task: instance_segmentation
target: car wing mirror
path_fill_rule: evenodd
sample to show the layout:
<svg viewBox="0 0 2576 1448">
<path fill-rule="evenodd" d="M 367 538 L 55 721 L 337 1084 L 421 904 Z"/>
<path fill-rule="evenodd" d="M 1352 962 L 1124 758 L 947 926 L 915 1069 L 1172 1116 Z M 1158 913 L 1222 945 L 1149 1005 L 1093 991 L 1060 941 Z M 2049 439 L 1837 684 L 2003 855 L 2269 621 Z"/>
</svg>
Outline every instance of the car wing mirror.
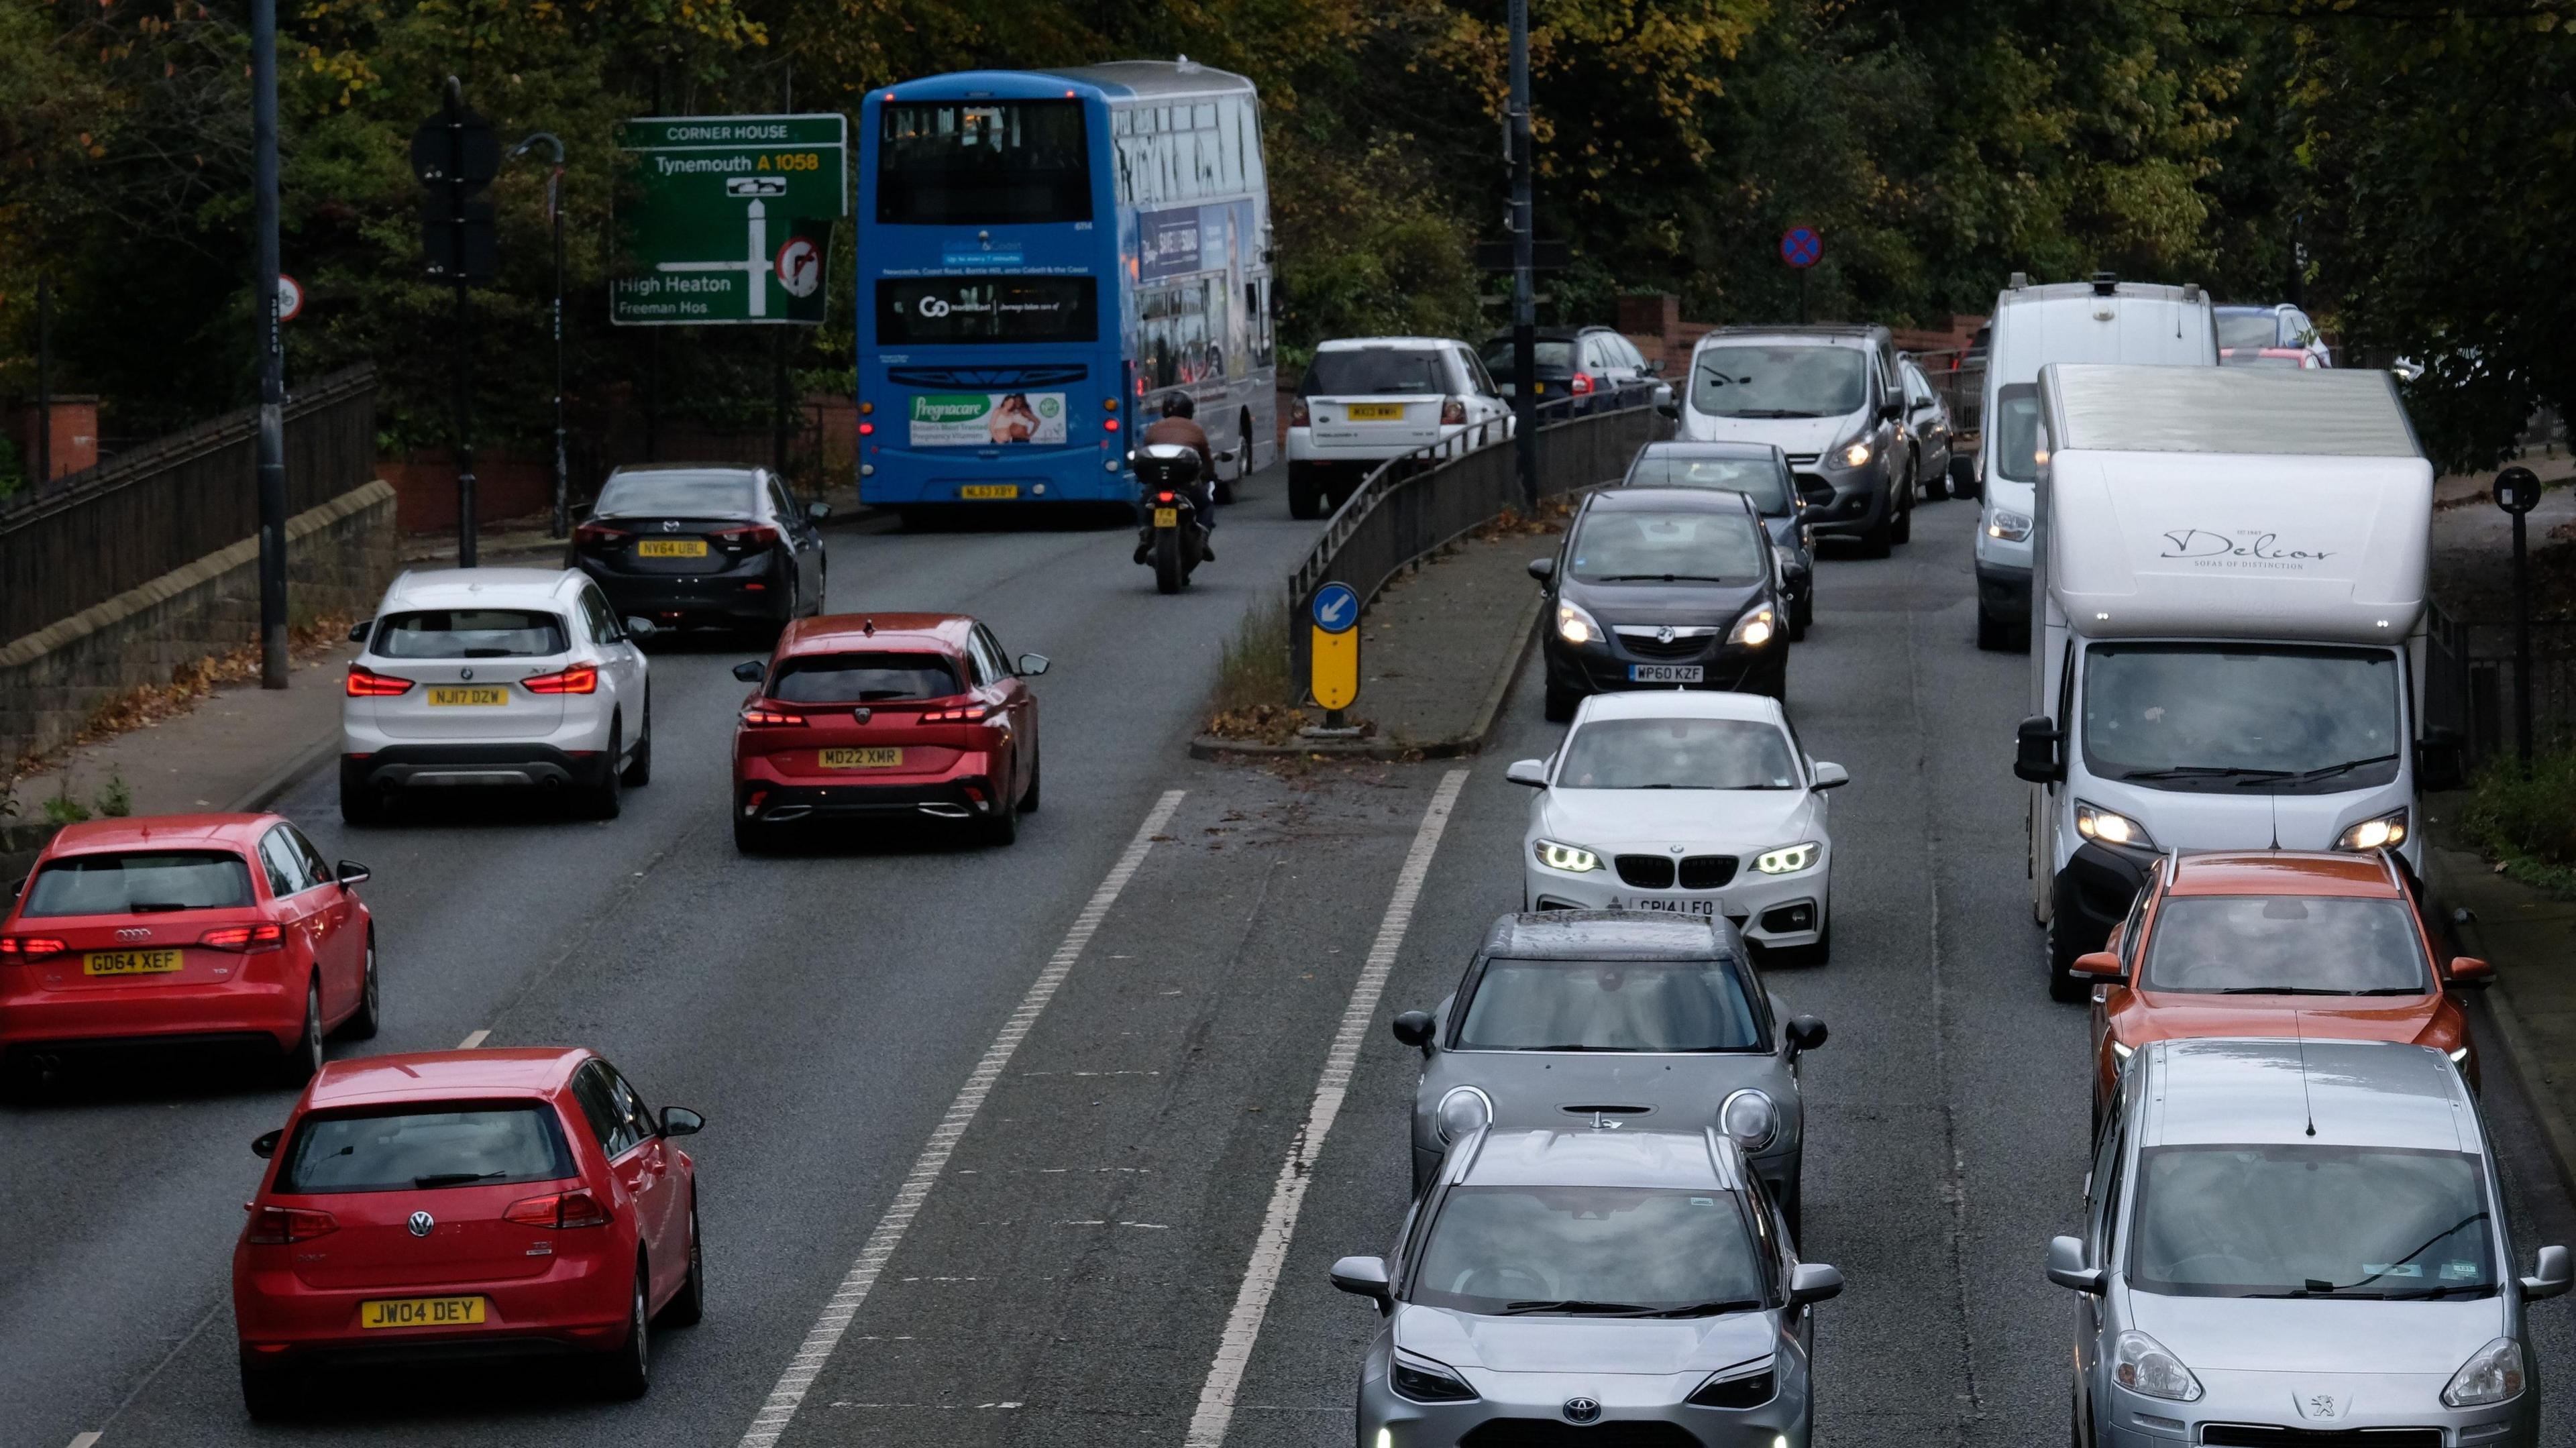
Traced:
<svg viewBox="0 0 2576 1448">
<path fill-rule="evenodd" d="M 254 1138 L 251 1144 L 251 1149 L 254 1155 L 263 1159 L 272 1158 L 283 1137 L 283 1128 L 268 1131 Z"/>
<path fill-rule="evenodd" d="M 1506 778 L 1508 782 L 1533 787 L 1546 787 L 1546 760 L 1533 758 L 1515 761 L 1507 767 Z"/>
<path fill-rule="evenodd" d="M 2567 1292 L 2576 1275 L 2571 1273 L 2571 1259 L 2568 1247 L 2550 1244 L 2537 1249 L 2534 1275 L 2521 1278 L 2519 1284 L 2526 1301 L 2558 1296 Z"/>
<path fill-rule="evenodd" d="M 2495 980 L 2496 972 L 2490 962 L 2482 958 L 2461 956 L 2451 959 L 2447 973 L 2452 984 L 2468 986 L 2485 986 Z"/>
<path fill-rule="evenodd" d="M 2111 951 L 2097 951 L 2081 954 L 2071 963 L 2070 972 L 2077 975 L 2117 980 L 2124 974 L 2124 968 L 2119 956 Z"/>
<path fill-rule="evenodd" d="M 1822 1020 L 1812 1015 L 1799 1015 L 1789 1020 L 1784 1031 L 1789 1055 L 1793 1058 L 1824 1045 L 1829 1035 L 1828 1028 Z"/>
<path fill-rule="evenodd" d="M 696 1134 L 704 1129 L 705 1121 L 702 1115 L 691 1109 L 672 1105 L 663 1109 L 660 1135 L 670 1138 Z"/>
<path fill-rule="evenodd" d="M 742 662 L 735 665 L 731 671 L 734 678 L 745 683 L 759 684 L 765 676 L 765 667 L 763 663 L 755 660 Z"/>
<path fill-rule="evenodd" d="M 818 524 L 827 520 L 832 516 L 832 507 L 827 503 L 817 501 L 806 504 L 806 516 L 813 522 Z"/>
<path fill-rule="evenodd" d="M 2060 1234 L 2051 1240 L 2048 1251 L 2047 1277 L 2055 1285 L 2097 1296 L 2105 1291 L 2106 1276 L 2103 1270 L 2086 1266 L 2084 1245 L 2079 1237 Z"/>
<path fill-rule="evenodd" d="M 640 642 L 654 637 L 659 631 L 658 627 L 652 620 L 638 616 L 625 618 L 622 622 L 622 627 L 628 636 Z"/>
<path fill-rule="evenodd" d="M 1020 656 L 1017 662 L 1017 672 L 1024 676 L 1034 676 L 1043 675 L 1051 666 L 1051 660 L 1046 656 L 1029 652 Z"/>
<path fill-rule="evenodd" d="M 347 636 L 350 641 L 363 643 L 370 637 L 373 624 L 372 619 L 362 619 L 352 625 Z"/>
<path fill-rule="evenodd" d="M 1877 410 L 1878 420 L 1889 421 L 1898 420 L 1903 414 L 1903 406 L 1901 402 L 1892 400 L 1883 403 Z"/>
<path fill-rule="evenodd" d="M 1792 1270 L 1788 1293 L 1789 1306 L 1794 1307 L 1806 1306 L 1836 1298 L 1844 1288 L 1844 1278 L 1836 1267 L 1818 1263 L 1799 1263 Z"/>
<path fill-rule="evenodd" d="M 1383 1305 L 1389 1302 L 1392 1293 L 1385 1259 L 1373 1256 L 1348 1256 L 1337 1261 L 1330 1270 L 1330 1281 L 1338 1290 L 1367 1297 Z"/>
<path fill-rule="evenodd" d="M 1556 560 L 1551 557 L 1531 559 L 1526 568 L 1531 577 L 1543 583 L 1552 581 L 1556 571 Z"/>
<path fill-rule="evenodd" d="M 344 889 L 371 880 L 372 872 L 368 867 L 354 861 L 342 860 L 336 863 L 335 882 Z"/>
<path fill-rule="evenodd" d="M 1850 783 L 1850 776 L 1846 768 L 1838 763 L 1827 761 L 1814 762 L 1812 767 L 1813 779 L 1811 789 L 1819 791 L 1841 787 Z"/>
<path fill-rule="evenodd" d="M 2050 716 L 2037 715 L 2024 718 L 2017 727 L 2014 772 L 2017 777 L 2031 783 L 2055 783 L 2063 778 L 2063 767 L 2058 753 L 2064 736 Z"/>
<path fill-rule="evenodd" d="M 1661 415 L 1669 419 L 1677 419 L 1679 415 L 1679 404 L 1676 398 L 1667 397 L 1656 403 L 1656 411 Z"/>
<path fill-rule="evenodd" d="M 1412 1010 L 1400 1013 L 1392 1019 L 1390 1028 L 1394 1036 L 1400 1043 L 1423 1051 L 1425 1055 L 1430 1054 L 1435 1027 L 1434 1017 L 1428 1012 Z"/>
</svg>

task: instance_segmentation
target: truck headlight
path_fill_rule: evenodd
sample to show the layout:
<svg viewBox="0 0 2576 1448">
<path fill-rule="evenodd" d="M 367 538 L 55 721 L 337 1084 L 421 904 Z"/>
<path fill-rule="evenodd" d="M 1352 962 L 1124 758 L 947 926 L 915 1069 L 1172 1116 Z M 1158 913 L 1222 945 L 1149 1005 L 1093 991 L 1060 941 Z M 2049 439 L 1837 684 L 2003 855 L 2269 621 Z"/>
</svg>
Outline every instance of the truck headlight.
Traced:
<svg viewBox="0 0 2576 1448">
<path fill-rule="evenodd" d="M 1560 603 L 1557 608 L 1556 629 L 1560 638 L 1569 644 L 1580 646 L 1599 640 L 1604 632 L 1599 624 L 1583 609 L 1569 603 Z"/>
<path fill-rule="evenodd" d="M 2336 842 L 2336 849 L 2346 851 L 2366 851 L 2399 846 L 2406 840 L 2409 824 L 2409 809 L 2402 807 L 2381 816 L 2357 822 L 2343 831 Z"/>
<path fill-rule="evenodd" d="M 1749 647 L 1762 647 L 1773 637 L 1777 630 L 1775 615 L 1769 606 L 1760 606 L 1748 612 L 1736 621 L 1726 640 L 1731 645 L 1739 644 Z"/>
<path fill-rule="evenodd" d="M 1755 867 L 1758 872 L 1775 875 L 1794 873 L 1811 867 L 1820 856 L 1822 846 L 1817 842 L 1803 842 L 1766 851 L 1757 856 Z"/>
<path fill-rule="evenodd" d="M 1984 528 L 1988 536 L 1999 540 L 2019 542 L 2028 540 L 2033 530 L 2033 521 L 2027 516 L 2009 509 L 1995 508 L 1989 514 Z"/>
<path fill-rule="evenodd" d="M 2086 840 L 2113 845 L 2152 849 L 2156 846 L 2143 826 L 2128 816 L 2079 800 L 2074 805 L 2074 822 L 2077 833 Z"/>
<path fill-rule="evenodd" d="M 1600 860 L 1596 853 L 1580 847 L 1544 839 L 1534 841 L 1534 853 L 1539 862 L 1551 868 L 1574 873 L 1590 872 L 1600 868 Z"/>
<path fill-rule="evenodd" d="M 1841 458 L 1847 467 L 1856 468 L 1866 465 L 1874 454 L 1871 445 L 1865 440 L 1851 442 L 1841 453 Z"/>
</svg>

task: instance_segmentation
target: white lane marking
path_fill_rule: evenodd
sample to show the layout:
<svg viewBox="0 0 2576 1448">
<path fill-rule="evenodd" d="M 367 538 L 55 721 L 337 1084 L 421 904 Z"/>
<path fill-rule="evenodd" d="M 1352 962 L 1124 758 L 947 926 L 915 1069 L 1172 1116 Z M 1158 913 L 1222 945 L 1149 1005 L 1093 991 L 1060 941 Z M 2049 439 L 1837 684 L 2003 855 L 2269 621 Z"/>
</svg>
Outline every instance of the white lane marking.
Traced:
<svg viewBox="0 0 2576 1448">
<path fill-rule="evenodd" d="M 1185 1448 L 1220 1448 L 1234 1415 L 1238 1392 L 1283 1267 L 1313 1169 L 1348 1088 L 1360 1048 L 1405 935 L 1432 858 L 1469 770 L 1446 772 L 1420 824 L 1318 1080 L 1308 1116 L 1283 1163 L 1236 1298 L 1185 1437 Z"/>
<path fill-rule="evenodd" d="M 469 1050 L 481 1047 L 491 1034 L 490 1029 L 478 1029 L 467 1035 L 456 1049 Z"/>
<path fill-rule="evenodd" d="M 102 1433 L 95 1431 L 81 1433 L 73 1437 L 67 1448 L 92 1448 L 100 1441 Z"/>
<path fill-rule="evenodd" d="M 817 1377 L 900 1242 L 992 1088 L 1176 810 L 1186 792 L 1174 789 L 1163 793 L 990 1046 L 923 1147 L 895 1197 L 741 1439 L 738 1448 L 772 1448 L 795 1415 L 807 1389 Z"/>
</svg>

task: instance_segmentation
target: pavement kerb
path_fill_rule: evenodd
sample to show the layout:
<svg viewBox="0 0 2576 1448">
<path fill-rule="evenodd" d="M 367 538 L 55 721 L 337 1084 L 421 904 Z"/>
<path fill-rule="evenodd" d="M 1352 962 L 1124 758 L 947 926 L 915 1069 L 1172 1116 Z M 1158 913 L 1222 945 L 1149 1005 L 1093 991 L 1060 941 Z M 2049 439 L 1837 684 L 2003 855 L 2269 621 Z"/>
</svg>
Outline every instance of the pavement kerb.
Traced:
<svg viewBox="0 0 2576 1448">
<path fill-rule="evenodd" d="M 1415 758 L 1431 759 L 1461 757 L 1480 753 L 1493 734 L 1510 695 L 1526 665 L 1546 598 L 1542 593 L 1530 599 L 1515 627 L 1522 646 L 1512 651 L 1505 666 L 1495 672 L 1474 723 L 1464 732 L 1447 738 L 1427 741 L 1378 738 L 1353 741 L 1313 740 L 1277 745 L 1201 734 L 1191 741 L 1188 752 L 1193 759 L 1210 760 L 1316 757 L 1331 760 L 1391 761 Z"/>
<path fill-rule="evenodd" d="M 2472 1014 L 2482 1013 L 2507 1064 L 2519 1082 L 2548 1143 L 2553 1165 L 2563 1189 L 2576 1196 L 2576 1124 L 2559 1099 L 2547 1056 L 2513 1000 L 2510 976 L 2526 974 L 2536 980 L 2546 980 L 2563 968 L 2559 962 L 2525 957 L 2490 935 L 2487 913 L 2534 903 L 2560 904 L 2530 887 L 2493 874 L 2477 853 L 2434 845 L 2427 849 L 2427 891 L 2444 917 L 2436 927 L 2446 926 L 2460 934 L 2464 952 L 2489 961 L 2500 977 L 2494 985 L 2473 992 Z M 2471 919 L 2454 925 L 2449 913 L 2464 906 Z"/>
</svg>

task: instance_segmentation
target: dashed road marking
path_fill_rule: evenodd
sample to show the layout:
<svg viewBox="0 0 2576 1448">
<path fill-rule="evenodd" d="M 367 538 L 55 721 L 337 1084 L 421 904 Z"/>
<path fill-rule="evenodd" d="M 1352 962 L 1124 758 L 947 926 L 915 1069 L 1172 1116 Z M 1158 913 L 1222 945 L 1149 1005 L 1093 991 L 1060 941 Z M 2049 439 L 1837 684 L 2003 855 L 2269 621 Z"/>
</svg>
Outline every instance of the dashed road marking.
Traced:
<svg viewBox="0 0 2576 1448">
<path fill-rule="evenodd" d="M 1469 770 L 1446 772 L 1425 813 L 1400 872 L 1388 906 L 1329 1051 L 1304 1124 L 1285 1159 L 1238 1292 L 1185 1437 L 1185 1448 L 1220 1448 L 1236 1408 L 1235 1399 L 1284 1264 L 1312 1171 L 1349 1086 L 1359 1051 L 1407 929 L 1431 861 Z"/>
<path fill-rule="evenodd" d="M 477 1029 L 466 1036 L 456 1049 L 467 1050 L 480 1048 L 492 1033 L 489 1029 Z"/>
<path fill-rule="evenodd" d="M 89 1431 L 75 1435 L 70 1441 L 68 1448 L 92 1448 L 101 1440 L 102 1434 L 97 1431 Z"/>
<path fill-rule="evenodd" d="M 1186 791 L 1164 791 L 990 1046 L 924 1146 L 895 1197 L 741 1439 L 738 1448 L 772 1448 L 793 1419 L 808 1388 L 819 1374 L 916 1216 L 987 1096 L 1177 809 Z"/>
</svg>

